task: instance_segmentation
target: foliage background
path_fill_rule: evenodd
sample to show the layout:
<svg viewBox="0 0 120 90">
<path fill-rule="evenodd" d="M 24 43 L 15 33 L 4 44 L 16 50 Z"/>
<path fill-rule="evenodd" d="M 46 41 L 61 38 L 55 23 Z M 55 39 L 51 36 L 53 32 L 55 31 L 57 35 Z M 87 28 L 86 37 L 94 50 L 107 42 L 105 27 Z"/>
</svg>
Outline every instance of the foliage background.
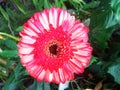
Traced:
<svg viewBox="0 0 120 90">
<path fill-rule="evenodd" d="M 41 11 L 45 8 L 49 8 L 53 6 L 63 8 L 68 10 L 71 14 L 76 16 L 76 19 L 80 19 L 86 25 L 90 28 L 89 37 L 89 41 L 91 44 L 93 48 L 93 56 L 91 60 L 90 64 L 86 69 L 84 73 L 79 75 L 75 75 L 75 80 L 71 81 L 70 85 L 68 90 L 83 90 L 88 88 L 96 90 L 107 90 L 105 89 L 114 90 L 119 90 L 120 86 L 119 87 L 120 81 L 120 28 L 120 0 L 0 0 L 0 90 L 53 90 L 57 90 L 58 87 L 59 86 L 53 83 L 49 84 L 44 82 L 39 83 L 31 77 L 29 75 L 21 65 L 17 53 L 17 45 L 18 41 L 19 33 L 22 29 L 22 27 L 23 23 L 27 21 L 35 12 Z"/>
</svg>

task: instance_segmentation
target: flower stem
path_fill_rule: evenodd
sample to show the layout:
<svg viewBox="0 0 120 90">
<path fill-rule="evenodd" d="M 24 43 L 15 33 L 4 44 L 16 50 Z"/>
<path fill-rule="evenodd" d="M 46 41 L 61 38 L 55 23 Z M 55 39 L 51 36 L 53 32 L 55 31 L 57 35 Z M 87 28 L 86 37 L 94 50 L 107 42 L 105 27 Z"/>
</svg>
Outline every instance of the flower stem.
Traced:
<svg viewBox="0 0 120 90">
<path fill-rule="evenodd" d="M 0 58 L 0 63 L 5 66 L 7 63 L 6 61 Z"/>
<path fill-rule="evenodd" d="M 60 82 L 58 90 L 64 90 L 69 87 L 69 82 L 71 81 L 67 81 L 67 82 L 63 84 L 61 83 Z"/>
<path fill-rule="evenodd" d="M 6 33 L 0 32 L 0 36 L 1 35 L 7 36 L 17 41 L 21 40 L 20 39 L 19 37 L 16 37 L 12 35 Z"/>
<path fill-rule="evenodd" d="M 12 35 L 14 35 L 14 33 L 11 27 L 10 22 L 8 19 L 8 28 L 9 28 Z"/>
<path fill-rule="evenodd" d="M 86 15 L 90 15 L 91 13 L 87 11 L 80 9 L 79 10 L 79 11 L 85 13 Z"/>
</svg>

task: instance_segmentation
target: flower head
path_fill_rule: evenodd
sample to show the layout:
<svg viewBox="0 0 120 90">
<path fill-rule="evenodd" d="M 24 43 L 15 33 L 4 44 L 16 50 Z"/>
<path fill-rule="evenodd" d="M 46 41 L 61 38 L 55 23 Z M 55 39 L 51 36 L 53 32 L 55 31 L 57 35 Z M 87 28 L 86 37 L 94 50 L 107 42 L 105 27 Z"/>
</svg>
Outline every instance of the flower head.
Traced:
<svg viewBox="0 0 120 90">
<path fill-rule="evenodd" d="M 74 79 L 74 73 L 79 74 L 79 73 L 83 73 L 84 69 L 88 64 L 90 60 L 92 51 L 92 49 L 89 43 L 88 42 L 88 33 L 89 29 L 78 20 L 75 20 L 75 17 L 70 15 L 66 10 L 58 8 L 51 8 L 50 10 L 46 9 L 42 12 L 35 13 L 23 26 L 24 30 L 20 32 L 20 34 L 21 38 L 19 43 L 18 44 L 18 50 L 22 65 L 26 67 L 26 69 L 30 74 L 31 76 L 35 78 L 39 81 L 45 80 L 47 82 L 63 83 L 64 83 L 68 80 L 70 80 Z"/>
</svg>

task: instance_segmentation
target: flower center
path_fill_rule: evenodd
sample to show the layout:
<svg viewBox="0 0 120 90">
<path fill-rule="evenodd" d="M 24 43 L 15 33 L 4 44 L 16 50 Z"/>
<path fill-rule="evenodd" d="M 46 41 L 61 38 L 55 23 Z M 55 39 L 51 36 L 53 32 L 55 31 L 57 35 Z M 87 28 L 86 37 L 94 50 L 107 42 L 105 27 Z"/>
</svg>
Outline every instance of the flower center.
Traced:
<svg viewBox="0 0 120 90">
<path fill-rule="evenodd" d="M 54 44 L 50 46 L 49 49 L 50 54 L 55 55 L 57 55 L 58 51 L 57 48 L 58 48 L 57 44 Z"/>
<path fill-rule="evenodd" d="M 50 40 L 46 46 L 45 48 L 45 52 L 47 56 L 53 57 L 57 57 L 58 56 L 60 51 L 59 50 L 60 43 L 56 40 Z"/>
</svg>

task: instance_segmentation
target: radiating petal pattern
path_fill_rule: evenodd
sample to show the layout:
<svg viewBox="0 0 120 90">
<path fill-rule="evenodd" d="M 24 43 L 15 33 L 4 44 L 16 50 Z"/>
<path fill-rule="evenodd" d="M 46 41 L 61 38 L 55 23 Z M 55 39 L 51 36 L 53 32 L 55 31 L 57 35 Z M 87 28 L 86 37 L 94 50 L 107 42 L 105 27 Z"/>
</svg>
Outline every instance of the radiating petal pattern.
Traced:
<svg viewBox="0 0 120 90">
<path fill-rule="evenodd" d="M 38 12 L 33 15 L 23 26 L 24 29 L 20 33 L 21 38 L 18 44 L 18 52 L 22 65 L 27 68 L 26 69 L 29 73 L 29 74 L 40 82 L 40 81 L 44 80 L 47 82 L 54 82 L 58 84 L 60 83 L 64 83 L 69 80 L 74 80 L 74 76 L 75 72 L 77 74 L 82 73 L 84 72 L 84 68 L 89 64 L 91 56 L 92 56 L 92 48 L 89 43 L 88 40 L 88 35 L 89 29 L 82 23 L 78 20 L 75 20 L 75 17 L 70 15 L 66 10 L 60 8 L 56 8 L 54 7 L 50 9 L 46 9 L 42 12 Z"/>
</svg>

